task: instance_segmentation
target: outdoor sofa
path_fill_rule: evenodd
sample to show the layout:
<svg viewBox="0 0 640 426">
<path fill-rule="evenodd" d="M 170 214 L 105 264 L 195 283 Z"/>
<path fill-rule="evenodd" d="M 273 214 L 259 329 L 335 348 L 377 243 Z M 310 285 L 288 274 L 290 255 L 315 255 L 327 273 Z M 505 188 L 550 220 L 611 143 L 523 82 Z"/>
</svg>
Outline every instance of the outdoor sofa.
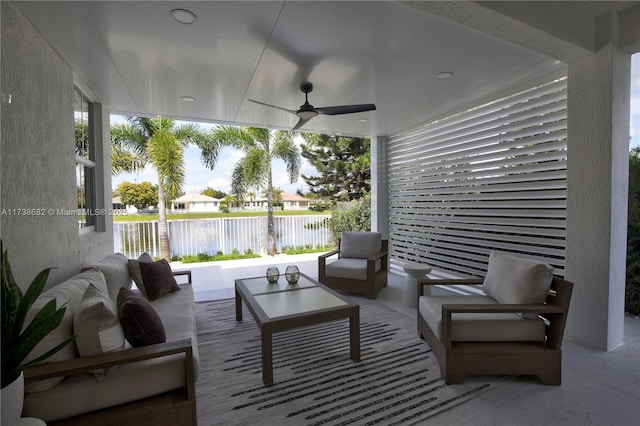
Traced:
<svg viewBox="0 0 640 426">
<path fill-rule="evenodd" d="M 109 256 L 43 293 L 33 306 L 41 306 L 53 297 L 67 308 L 62 324 L 33 350 L 31 356 L 35 356 L 68 336 L 76 335 L 75 341 L 45 363 L 25 369 L 25 395 L 23 416 L 42 419 L 49 425 L 104 425 L 111 424 L 154 425 L 196 425 L 195 385 L 199 367 L 194 296 L 189 272 L 182 273 L 188 282 L 172 288 L 168 294 L 160 294 L 157 288 L 148 287 L 144 295 L 133 289 L 129 262 L 139 280 L 143 262 L 130 261 L 123 255 L 118 253 Z M 162 263 L 146 258 L 151 267 L 145 266 L 146 278 L 153 277 Z M 173 278 L 167 262 L 163 266 Z M 165 343 L 146 343 L 164 339 Z M 157 318 L 149 310 L 149 306 L 157 313 Z M 152 285 L 145 279 L 145 285 Z"/>
</svg>

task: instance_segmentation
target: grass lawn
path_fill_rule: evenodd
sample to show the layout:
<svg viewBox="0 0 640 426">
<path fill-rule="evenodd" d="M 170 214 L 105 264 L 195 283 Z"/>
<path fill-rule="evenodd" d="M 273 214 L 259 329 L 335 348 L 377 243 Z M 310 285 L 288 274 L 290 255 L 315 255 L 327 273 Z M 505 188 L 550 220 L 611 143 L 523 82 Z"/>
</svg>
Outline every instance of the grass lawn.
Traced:
<svg viewBox="0 0 640 426">
<path fill-rule="evenodd" d="M 232 212 L 228 213 L 216 212 L 198 212 L 174 214 L 168 213 L 166 218 L 170 220 L 203 219 L 208 218 L 225 218 L 246 217 L 267 216 L 267 211 L 242 211 L 240 212 Z M 134 214 L 130 215 L 117 215 L 113 217 L 114 222 L 133 222 L 154 221 L 158 221 L 158 214 Z M 280 216 L 323 215 L 330 214 L 330 211 L 319 212 L 307 210 L 294 211 L 290 210 L 288 211 L 275 211 L 273 216 Z"/>
</svg>

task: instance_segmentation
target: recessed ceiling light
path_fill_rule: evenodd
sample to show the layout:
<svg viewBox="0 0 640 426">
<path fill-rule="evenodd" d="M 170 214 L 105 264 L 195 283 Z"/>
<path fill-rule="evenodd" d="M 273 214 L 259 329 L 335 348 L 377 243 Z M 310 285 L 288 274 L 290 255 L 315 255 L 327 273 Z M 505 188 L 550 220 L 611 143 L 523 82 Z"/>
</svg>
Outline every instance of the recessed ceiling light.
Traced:
<svg viewBox="0 0 640 426">
<path fill-rule="evenodd" d="M 183 96 L 180 98 L 182 101 L 189 102 L 193 102 L 197 99 L 196 98 L 189 96 Z"/>
<path fill-rule="evenodd" d="M 191 24 L 195 22 L 197 18 L 195 14 L 188 10 L 182 9 L 173 9 L 170 13 L 175 20 L 183 24 Z"/>
<path fill-rule="evenodd" d="M 450 72 L 446 71 L 448 72 L 440 72 L 437 76 L 438 79 L 445 79 L 449 78 L 454 75 L 452 74 L 454 73 Z"/>
<path fill-rule="evenodd" d="M 358 120 L 360 123 L 364 123 L 368 122 L 368 119 L 367 118 L 361 118 Z"/>
</svg>

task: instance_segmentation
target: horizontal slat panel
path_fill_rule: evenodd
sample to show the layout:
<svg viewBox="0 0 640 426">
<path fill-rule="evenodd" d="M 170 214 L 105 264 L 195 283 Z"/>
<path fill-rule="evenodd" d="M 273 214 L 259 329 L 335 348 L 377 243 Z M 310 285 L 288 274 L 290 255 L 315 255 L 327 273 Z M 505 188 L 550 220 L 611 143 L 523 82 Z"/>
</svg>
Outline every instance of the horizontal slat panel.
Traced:
<svg viewBox="0 0 640 426">
<path fill-rule="evenodd" d="M 564 275 L 566 222 L 566 79 L 562 78 L 514 94 L 389 138 L 387 153 L 387 171 L 391 248 L 392 258 L 427 263 L 435 267 L 464 274 L 484 275 L 490 251 L 495 249 L 525 255 L 529 258 L 549 262 L 560 276 Z"/>
</svg>

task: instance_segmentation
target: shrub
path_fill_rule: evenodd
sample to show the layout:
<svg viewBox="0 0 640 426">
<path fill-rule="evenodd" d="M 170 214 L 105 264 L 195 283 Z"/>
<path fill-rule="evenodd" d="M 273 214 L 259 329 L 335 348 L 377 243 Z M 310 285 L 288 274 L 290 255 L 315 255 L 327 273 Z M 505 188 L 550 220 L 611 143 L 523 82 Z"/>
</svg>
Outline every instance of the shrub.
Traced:
<svg viewBox="0 0 640 426">
<path fill-rule="evenodd" d="M 323 246 L 319 245 L 315 246 L 309 245 L 294 247 L 290 246 L 286 246 L 282 248 L 282 252 L 288 255 L 300 254 L 322 252 L 326 252 L 331 250 L 333 248 L 330 246 Z"/>
<path fill-rule="evenodd" d="M 196 255 L 187 255 L 183 256 L 181 262 L 184 263 L 194 263 L 214 261 L 229 260 L 247 259 L 254 258 L 259 258 L 260 255 L 253 253 L 251 249 L 247 249 L 243 255 L 237 249 L 233 249 L 231 254 L 225 255 L 222 252 L 218 251 L 216 255 L 209 255 L 205 253 L 200 253 Z"/>
<path fill-rule="evenodd" d="M 340 237 L 341 233 L 345 231 L 360 231 L 365 232 L 371 230 L 371 212 L 370 201 L 354 201 L 338 203 L 332 212 L 331 223 L 331 229 L 333 241 L 335 246 Z"/>
</svg>

